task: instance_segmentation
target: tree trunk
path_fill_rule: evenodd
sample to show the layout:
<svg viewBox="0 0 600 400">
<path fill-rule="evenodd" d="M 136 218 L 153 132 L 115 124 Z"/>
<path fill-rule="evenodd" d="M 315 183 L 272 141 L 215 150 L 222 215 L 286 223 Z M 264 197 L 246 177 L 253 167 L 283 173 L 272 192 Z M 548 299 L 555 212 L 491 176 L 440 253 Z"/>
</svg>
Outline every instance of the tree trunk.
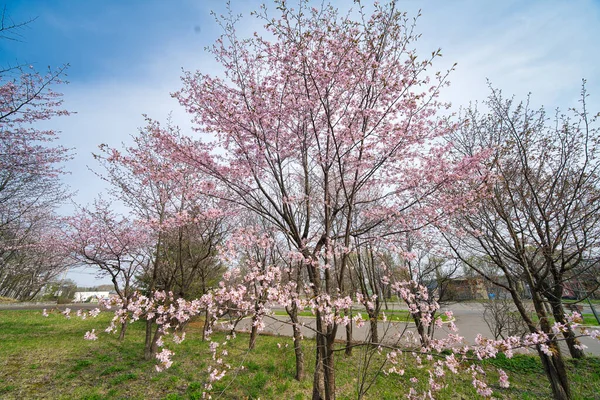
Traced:
<svg viewBox="0 0 600 400">
<path fill-rule="evenodd" d="M 127 322 L 123 322 L 121 325 L 121 327 L 119 337 L 119 341 L 123 341 L 124 339 L 127 327 Z"/>
<path fill-rule="evenodd" d="M 296 324 L 294 324 L 294 348 L 296 360 L 296 371 L 295 380 L 301 381 L 304 377 L 304 358 L 302 346 L 302 338 L 299 326 Z"/>
<path fill-rule="evenodd" d="M 300 327 L 299 323 L 298 312 L 297 306 L 295 304 L 290 307 L 286 307 L 286 310 L 292 322 L 293 326 L 293 333 L 294 347 L 296 363 L 296 372 L 295 379 L 299 381 L 303 380 L 304 374 L 304 358 L 302 346 L 302 336 Z"/>
<path fill-rule="evenodd" d="M 153 356 L 152 351 L 152 335 L 153 321 L 151 320 L 146 320 L 145 338 L 144 355 L 144 359 L 147 360 L 151 360 Z"/>
<path fill-rule="evenodd" d="M 543 301 L 537 292 L 533 291 L 532 298 L 535 310 L 540 322 L 540 330 L 548 335 L 551 340 L 547 345 L 552 353 L 551 357 L 541 351 L 540 346 L 538 346 L 538 351 L 548 379 L 550 382 L 553 394 L 555 400 L 571 400 L 570 386 L 566 369 L 558 343 L 554 334 L 551 329 L 545 309 Z M 530 323 L 530 332 L 535 333 L 535 326 L 533 330 Z"/>
<path fill-rule="evenodd" d="M 210 325 L 209 318 L 209 313 L 208 308 L 205 312 L 205 316 L 203 328 L 202 333 L 202 340 L 203 342 L 206 341 L 207 333 L 208 330 Z"/>
<path fill-rule="evenodd" d="M 317 307 L 316 312 L 316 353 L 312 400 L 335 400 L 335 385 L 334 362 L 333 344 L 337 330 L 336 324 L 327 328 L 321 311 Z M 307 270 L 311 284 L 313 285 L 313 294 L 317 299 L 321 294 L 321 283 L 320 270 L 313 265 L 307 265 Z M 328 270 L 325 271 L 326 288 L 331 292 L 331 276 Z M 315 256 L 311 254 L 305 249 L 303 252 L 306 259 L 312 259 L 317 266 L 318 262 Z"/>
<path fill-rule="evenodd" d="M 351 322 L 347 324 L 345 328 L 346 332 L 346 342 L 345 355 L 347 356 L 351 356 L 352 354 L 352 334 L 353 336 L 352 330 L 353 332 L 352 325 L 352 319 Z M 351 320 L 351 314 L 349 317 L 350 317 Z"/>
<path fill-rule="evenodd" d="M 32 301 L 38 294 L 41 291 L 42 287 L 40 286 L 29 295 L 28 301 Z"/>
<path fill-rule="evenodd" d="M 256 321 L 256 317 L 255 315 L 252 319 L 253 323 L 252 325 L 249 343 L 249 349 L 251 350 L 255 348 L 256 341 L 258 333 L 258 329 L 255 323 Z"/>
<path fill-rule="evenodd" d="M 151 352 L 151 356 L 154 357 L 158 352 L 158 343 L 157 343 L 162 334 L 160 331 L 160 327 L 158 324 L 155 330 L 154 337 L 152 341 Z"/>
<path fill-rule="evenodd" d="M 538 352 L 547 376 L 550 382 L 553 394 L 553 398 L 556 400 L 570 400 L 571 396 L 569 384 L 565 366 L 557 344 L 554 340 L 549 346 L 554 355 L 549 356 L 542 352 L 538 345 Z"/>
<path fill-rule="evenodd" d="M 317 309 L 316 316 L 317 330 L 316 343 L 317 341 L 316 352 L 316 357 L 312 400 L 335 400 L 335 377 L 334 354 L 333 348 L 337 329 L 337 325 L 324 329 L 325 325 L 322 320 L 321 312 Z"/>
<path fill-rule="evenodd" d="M 420 311 L 417 313 L 412 315 L 414 321 L 416 326 L 420 341 L 422 346 L 426 347 L 429 343 L 429 337 L 428 332 L 426 328 L 423 324 L 421 320 L 422 315 Z"/>
<path fill-rule="evenodd" d="M 434 311 L 430 313 L 432 323 L 431 321 L 430 325 L 427 328 L 427 334 L 428 340 L 432 340 L 434 337 L 436 325 L 435 323 L 436 317 L 436 311 Z"/>
<path fill-rule="evenodd" d="M 147 319 L 146 322 L 145 336 L 144 357 L 145 360 L 150 360 L 154 357 L 153 346 L 152 333 L 154 321 L 153 319 Z M 148 296 L 150 297 L 154 296 L 154 292 L 156 288 L 156 283 L 158 272 L 158 254 L 160 254 L 159 249 L 160 249 L 161 237 L 160 232 L 158 238 L 156 245 L 156 255 L 153 261 L 152 276 L 149 286 Z M 162 215 L 161 220 L 162 222 Z"/>
<path fill-rule="evenodd" d="M 552 340 L 547 344 L 552 352 L 552 356 L 549 356 L 542 352 L 540 346 L 536 347 L 545 372 L 553 393 L 554 400 L 571 400 L 570 387 L 565 365 L 562 356 L 561 352 L 554 335 L 550 327 L 545 309 L 544 303 L 539 294 L 534 290 L 532 290 L 532 299 L 536 314 L 539 319 L 541 331 L 547 334 Z M 536 333 L 538 329 L 529 314 L 520 297 L 519 293 L 511 286 L 511 297 L 521 316 L 526 323 L 531 333 Z M 533 280 L 529 280 L 530 287 L 534 288 L 533 284 Z"/>
<path fill-rule="evenodd" d="M 575 334 L 569 324 L 566 331 L 562 333 L 572 358 L 580 359 L 585 357 L 584 351 L 576 346 L 580 345 L 580 343 L 575 336 Z M 567 322 L 561 300 L 557 301 L 552 301 L 550 302 L 552 309 L 552 311 L 555 321 L 565 325 Z"/>
<path fill-rule="evenodd" d="M 313 379 L 313 385 L 312 400 L 322 400 L 325 398 L 320 394 L 324 392 L 324 385 L 323 362 L 323 356 L 322 358 L 324 343 L 324 339 L 319 330 L 316 337 L 316 352 L 315 365 Z M 317 325 L 321 324 L 317 320 Z"/>
<path fill-rule="evenodd" d="M 323 365 L 324 369 L 325 400 L 335 400 L 335 376 L 334 353 L 334 347 L 336 332 L 337 330 L 335 326 L 328 330 L 328 333 L 325 339 L 326 344 L 325 353 L 325 359 Z"/>
<path fill-rule="evenodd" d="M 370 340 L 371 344 L 378 344 L 379 342 L 378 329 L 378 324 L 377 315 L 374 313 L 369 313 L 370 329 Z"/>
</svg>

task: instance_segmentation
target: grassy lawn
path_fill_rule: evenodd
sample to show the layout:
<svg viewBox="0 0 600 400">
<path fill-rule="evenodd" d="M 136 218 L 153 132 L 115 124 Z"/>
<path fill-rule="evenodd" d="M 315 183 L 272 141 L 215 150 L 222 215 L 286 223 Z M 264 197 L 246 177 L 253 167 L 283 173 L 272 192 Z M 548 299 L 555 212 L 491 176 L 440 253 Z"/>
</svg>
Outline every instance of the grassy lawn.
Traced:
<svg viewBox="0 0 600 400">
<path fill-rule="evenodd" d="M 110 315 L 104 312 L 96 319 L 81 320 L 75 317 L 68 320 L 54 313 L 47 318 L 42 317 L 40 311 L 0 311 L 0 399 L 58 398 L 63 399 L 199 399 L 211 360 L 207 343 L 200 341 L 201 323 L 190 324 L 186 340 L 180 345 L 169 345 L 175 352 L 173 368 L 161 373 L 155 372 L 154 361 L 143 361 L 143 324 L 137 323 L 130 326 L 125 340 L 120 344 L 116 336 L 103 333 L 103 329 L 108 323 Z M 215 385 L 212 395 L 216 399 L 310 399 L 312 383 L 310 371 L 314 363 L 312 341 L 305 341 L 307 376 L 302 382 L 294 381 L 294 357 L 291 338 L 260 336 L 255 350 L 247 351 L 248 335 L 241 334 L 224 347 L 230 352 L 225 362 L 231 364 L 233 370 Z M 533 357 L 521 355 L 509 360 L 503 357 L 488 361 L 484 365 L 496 398 L 513 399 L 542 399 L 550 397 L 550 391 L 539 361 Z M 374 370 L 369 370 L 369 376 L 374 379 L 374 384 L 367 395 L 367 399 L 395 399 L 404 397 L 410 377 L 416 377 L 425 384 L 428 375 L 407 356 L 404 376 L 376 374 Z M 600 391 L 600 358 L 589 357 L 579 362 L 568 360 L 573 392 L 576 399 L 593 399 Z M 336 359 L 337 399 L 355 399 L 359 373 L 367 348 L 356 348 L 352 357 L 346 357 L 340 351 Z M 442 399 L 469 399 L 477 397 L 468 376 L 448 376 L 445 382 L 446 388 L 436 397 Z M 498 388 L 496 367 L 503 368 L 509 375 L 512 387 L 505 389 Z M 93 328 L 100 332 L 98 342 L 83 341 L 83 333 Z M 214 334 L 213 341 L 224 342 L 223 334 Z M 382 361 L 386 354 L 375 354 L 374 361 Z"/>
<path fill-rule="evenodd" d="M 590 313 L 591 314 L 582 314 L 583 321 L 583 325 L 598 326 L 599 324 L 596 319 L 594 315 Z"/>
<path fill-rule="evenodd" d="M 583 320 L 582 325 L 593 326 L 597 326 L 599 325 L 594 315 L 590 313 L 586 313 L 581 315 Z M 532 319 L 537 322 L 539 319 L 535 313 L 532 313 Z M 555 321 L 554 317 L 549 317 L 548 320 L 549 320 L 552 325 Z"/>
</svg>

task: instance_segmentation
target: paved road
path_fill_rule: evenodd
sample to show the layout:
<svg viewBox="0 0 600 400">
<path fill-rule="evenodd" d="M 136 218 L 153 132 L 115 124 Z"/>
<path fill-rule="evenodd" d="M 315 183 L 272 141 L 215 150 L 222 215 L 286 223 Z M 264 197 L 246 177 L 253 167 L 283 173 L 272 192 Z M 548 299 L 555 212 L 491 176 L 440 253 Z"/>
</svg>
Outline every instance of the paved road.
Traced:
<svg viewBox="0 0 600 400">
<path fill-rule="evenodd" d="M 481 333 L 484 337 L 493 338 L 491 331 L 483 319 L 483 308 L 468 306 L 460 306 L 452 305 L 455 318 L 455 323 L 459 330 L 458 334 L 464 337 L 468 344 L 474 344 L 477 334 Z M 414 325 L 394 322 L 379 322 L 378 327 L 381 343 L 395 343 L 399 334 L 415 331 Z M 265 317 L 265 333 L 286 336 L 292 336 L 292 329 L 287 316 Z M 314 338 L 315 319 L 310 317 L 301 317 L 300 319 L 303 324 L 302 333 L 306 338 Z M 586 337 L 581 338 L 581 342 L 588 347 L 586 353 L 600 356 L 600 341 Z M 369 324 L 367 323 L 360 328 L 353 326 L 353 339 L 357 341 L 365 341 L 369 334 Z M 250 331 L 252 323 L 251 319 L 245 319 L 238 324 L 238 330 Z M 446 328 L 436 330 L 436 337 L 443 338 L 450 331 Z M 345 328 L 339 328 L 336 338 L 340 340 L 346 340 Z M 568 354 L 567 347 L 563 345 L 564 354 Z"/>
<path fill-rule="evenodd" d="M 74 311 L 81 309 L 90 310 L 100 306 L 96 303 L 84 303 L 62 304 L 58 305 L 55 303 L 28 303 L 10 303 L 0 304 L 0 311 L 5 310 L 27 310 L 58 309 L 62 311 L 68 308 Z"/>
</svg>

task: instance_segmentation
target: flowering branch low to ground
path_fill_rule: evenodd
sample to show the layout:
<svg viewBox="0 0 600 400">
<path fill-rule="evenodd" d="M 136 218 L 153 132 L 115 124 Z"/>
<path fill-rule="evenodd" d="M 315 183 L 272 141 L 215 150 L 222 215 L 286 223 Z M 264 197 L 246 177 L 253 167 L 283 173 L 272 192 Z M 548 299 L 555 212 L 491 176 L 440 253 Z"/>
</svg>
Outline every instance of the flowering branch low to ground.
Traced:
<svg viewBox="0 0 600 400">
<path fill-rule="evenodd" d="M 443 322 L 441 316 L 434 320 L 429 319 L 431 309 L 440 309 L 436 302 L 427 302 L 427 290 L 413 282 L 399 282 L 391 285 L 408 305 L 410 313 L 414 316 L 424 315 L 416 325 L 427 328 L 431 323 L 448 330 L 446 338 L 424 340 L 419 331 L 415 334 L 411 331 L 404 330 L 389 344 L 367 342 L 363 345 L 376 346 L 379 357 L 384 357 L 386 366 L 381 368 L 382 373 L 402 376 L 406 374 L 407 366 L 415 364 L 427 374 L 427 385 L 423 388 L 420 384 L 424 378 L 411 377 L 407 386 L 401 395 L 410 398 L 434 398 L 438 392 L 447 387 L 454 375 L 468 375 L 477 394 L 488 399 L 494 394 L 492 387 L 506 388 L 510 386 L 509 377 L 504 370 L 498 368 L 496 381 L 492 382 L 489 375 L 481 366 L 482 361 L 497 358 L 499 354 L 511 359 L 517 351 L 539 350 L 548 355 L 552 354 L 551 343 L 553 339 L 543 332 L 532 333 L 521 337 L 512 336 L 502 340 L 494 340 L 478 335 L 474 344 L 468 344 L 460 334 L 453 321 L 451 312 L 446 313 L 447 322 Z M 230 310 L 253 318 L 253 324 L 261 331 L 265 328 L 264 317 L 273 313 L 264 301 L 259 309 L 253 307 L 254 301 L 245 296 L 244 286 L 235 286 L 222 283 L 219 290 L 192 301 L 174 298 L 173 294 L 157 291 L 151 298 L 137 293 L 124 309 L 118 298 L 103 302 L 105 308 L 117 307 L 106 333 L 115 333 L 117 324 L 130 323 L 142 319 L 154 319 L 159 326 L 162 335 L 158 345 L 162 350 L 155 355 L 158 363 L 154 368 L 159 372 L 171 367 L 177 351 L 170 344 L 181 344 L 186 336 L 182 330 L 194 317 L 207 314 L 211 325 Z M 212 340 L 209 345 L 210 357 L 206 362 L 209 374 L 204 384 L 203 397 L 210 398 L 215 392 L 215 385 L 237 367 L 229 360 L 227 346 L 235 337 L 234 333 L 218 341 Z M 309 308 L 314 311 L 318 310 L 326 321 L 344 326 L 353 323 L 359 327 L 366 322 L 358 315 L 351 320 L 341 314 L 353 305 L 351 297 L 339 298 L 333 301 L 325 294 L 318 298 L 310 299 L 294 298 L 300 309 Z M 255 271 L 247 274 L 245 279 L 255 280 L 265 285 L 268 301 L 284 304 L 289 300 L 286 296 L 287 292 L 277 285 L 279 274 L 270 270 L 265 273 Z M 580 327 L 581 315 L 573 312 L 568 318 L 567 324 L 555 323 L 551 330 L 557 337 L 569 327 L 581 335 L 600 340 L 600 331 Z M 99 314 L 97 309 L 88 313 L 79 311 L 76 315 L 82 319 Z M 85 339 L 96 340 L 97 336 L 94 329 L 85 333 Z M 71 317 L 69 308 L 61 313 L 67 318 Z"/>
</svg>

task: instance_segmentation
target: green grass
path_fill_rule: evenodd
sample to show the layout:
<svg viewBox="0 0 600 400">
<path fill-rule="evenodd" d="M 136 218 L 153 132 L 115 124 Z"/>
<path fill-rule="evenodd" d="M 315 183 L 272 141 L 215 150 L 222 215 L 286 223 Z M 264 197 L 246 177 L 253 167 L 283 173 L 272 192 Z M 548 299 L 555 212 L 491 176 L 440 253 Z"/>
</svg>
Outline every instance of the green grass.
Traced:
<svg viewBox="0 0 600 400">
<path fill-rule="evenodd" d="M 583 320 L 582 325 L 591 326 L 597 326 L 599 325 L 594 315 L 590 313 L 586 313 L 581 315 Z M 537 322 L 539 319 L 535 313 L 532 313 L 532 317 L 533 321 Z M 554 317 L 549 317 L 548 319 L 551 325 L 555 322 L 555 321 Z"/>
<path fill-rule="evenodd" d="M 207 343 L 200 340 L 201 324 L 193 322 L 189 327 L 186 341 L 179 345 L 168 345 L 175 352 L 173 368 L 159 374 L 154 368 L 155 361 L 143 361 L 143 323 L 130 325 L 125 341 L 119 342 L 116 336 L 103 333 L 103 329 L 108 323 L 110 315 L 103 312 L 98 319 L 81 320 L 75 317 L 68 320 L 55 313 L 44 319 L 39 311 L 0 311 L 0 399 L 60 398 L 66 399 L 200 399 L 212 360 Z M 290 338 L 267 336 L 259 336 L 255 350 L 247 351 L 248 335 L 241 334 L 224 346 L 225 336 L 219 333 L 212 338 L 230 353 L 224 360 L 233 368 L 224 379 L 215 383 L 212 394 L 216 399 L 222 391 L 221 399 L 310 399 L 312 384 L 311 371 L 314 365 L 314 349 L 312 340 L 305 340 L 306 378 L 300 382 L 294 380 L 295 366 L 293 344 Z M 525 355 L 519 355 L 510 360 L 502 356 L 483 363 L 496 398 L 513 399 L 544 399 L 550 397 L 550 389 L 537 358 Z M 420 382 L 417 386 L 424 390 L 428 376 L 426 371 L 417 366 L 410 355 L 403 355 L 402 366 L 406 372 L 404 376 L 380 374 L 374 369 L 367 370 L 367 376 L 375 381 L 366 399 L 395 399 L 405 397 L 410 377 L 417 377 Z M 351 357 L 345 357 L 342 351 L 336 353 L 336 393 L 338 400 L 355 399 L 362 362 L 370 348 L 355 348 Z M 588 357 L 583 360 L 567 360 L 575 399 L 593 399 L 600 391 L 600 358 Z M 445 388 L 435 397 L 441 399 L 470 399 L 476 397 L 469 374 L 446 376 Z M 510 375 L 511 387 L 503 390 L 497 386 L 497 368 L 502 368 Z M 93 328 L 99 333 L 99 340 L 95 342 L 83 341 L 84 332 Z M 373 366 L 385 360 L 385 353 L 374 352 Z"/>
<path fill-rule="evenodd" d="M 582 314 L 583 321 L 583 325 L 596 326 L 600 325 L 593 314 L 589 313 L 591 314 Z"/>
</svg>

